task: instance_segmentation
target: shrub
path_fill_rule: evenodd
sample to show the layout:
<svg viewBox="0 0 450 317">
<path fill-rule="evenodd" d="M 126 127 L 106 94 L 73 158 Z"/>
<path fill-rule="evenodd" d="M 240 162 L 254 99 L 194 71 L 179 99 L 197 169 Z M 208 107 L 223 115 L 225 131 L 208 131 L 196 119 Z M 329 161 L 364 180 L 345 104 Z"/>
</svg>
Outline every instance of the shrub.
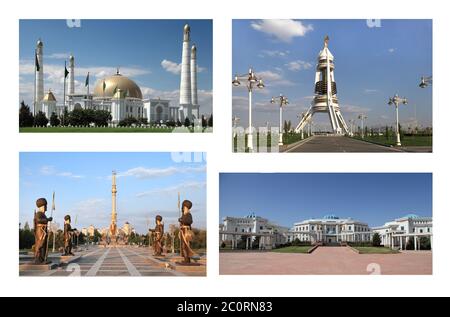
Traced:
<svg viewBox="0 0 450 317">
<path fill-rule="evenodd" d="M 51 116 L 50 117 L 50 125 L 53 127 L 59 126 L 60 124 L 60 120 L 56 114 L 56 113 L 53 112 Z"/>
<path fill-rule="evenodd" d="M 46 116 L 42 111 L 39 111 L 34 119 L 34 125 L 38 127 L 43 127 L 47 126 L 47 125 L 49 121 Z"/>
<path fill-rule="evenodd" d="M 377 233 L 374 233 L 372 240 L 372 246 L 377 247 L 379 247 L 381 244 L 381 238 L 379 234 L 379 233 L 375 232 Z"/>
<path fill-rule="evenodd" d="M 25 105 L 24 101 L 22 101 L 21 104 L 19 112 L 19 126 L 22 127 L 32 127 L 33 125 L 34 119 L 29 107 L 30 106 Z"/>
</svg>

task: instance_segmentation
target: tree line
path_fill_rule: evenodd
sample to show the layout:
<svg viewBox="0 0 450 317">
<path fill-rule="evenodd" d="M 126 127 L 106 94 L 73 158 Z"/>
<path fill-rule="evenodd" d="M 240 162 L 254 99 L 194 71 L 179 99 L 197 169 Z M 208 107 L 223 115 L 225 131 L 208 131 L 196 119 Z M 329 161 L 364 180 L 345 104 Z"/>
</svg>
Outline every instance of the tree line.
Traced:
<svg viewBox="0 0 450 317">
<path fill-rule="evenodd" d="M 93 125 L 97 127 L 107 127 L 112 119 L 111 113 L 106 110 L 98 110 L 77 108 L 70 112 L 65 109 L 63 113 L 59 116 L 55 113 L 50 114 L 52 115 L 48 119 L 44 112 L 40 111 L 34 115 L 31 111 L 29 105 L 28 107 L 23 100 L 20 105 L 19 114 L 19 127 L 45 127 L 49 125 L 53 127 L 64 126 L 77 126 L 85 127 Z M 147 118 L 136 118 L 131 116 L 121 120 L 117 125 L 121 127 L 140 126 L 149 124 Z M 181 120 L 175 121 L 167 121 L 163 124 L 170 127 L 182 127 L 180 126 L 190 127 L 195 124 L 187 117 L 182 124 Z M 204 115 L 201 119 L 201 124 L 203 128 L 212 127 L 213 123 L 213 118 L 212 115 L 207 119 Z M 161 122 L 153 122 L 157 125 L 161 125 Z"/>
</svg>

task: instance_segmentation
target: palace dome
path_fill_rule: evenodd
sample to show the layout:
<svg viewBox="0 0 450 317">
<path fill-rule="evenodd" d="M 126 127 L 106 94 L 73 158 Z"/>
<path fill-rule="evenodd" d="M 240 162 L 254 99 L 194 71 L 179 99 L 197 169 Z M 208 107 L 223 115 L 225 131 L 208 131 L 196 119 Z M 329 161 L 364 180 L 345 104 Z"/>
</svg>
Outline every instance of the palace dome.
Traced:
<svg viewBox="0 0 450 317">
<path fill-rule="evenodd" d="M 98 81 L 94 89 L 94 97 L 102 97 L 113 98 L 115 90 L 119 89 L 122 91 L 127 93 L 127 97 L 141 99 L 143 99 L 142 93 L 140 87 L 132 80 L 127 77 L 117 73 L 117 74 L 104 78 Z M 103 91 L 104 82 L 105 84 L 105 90 Z"/>
<path fill-rule="evenodd" d="M 45 102 L 51 101 L 52 102 L 56 102 L 56 99 L 53 93 L 49 90 L 45 95 L 42 100 Z"/>
</svg>

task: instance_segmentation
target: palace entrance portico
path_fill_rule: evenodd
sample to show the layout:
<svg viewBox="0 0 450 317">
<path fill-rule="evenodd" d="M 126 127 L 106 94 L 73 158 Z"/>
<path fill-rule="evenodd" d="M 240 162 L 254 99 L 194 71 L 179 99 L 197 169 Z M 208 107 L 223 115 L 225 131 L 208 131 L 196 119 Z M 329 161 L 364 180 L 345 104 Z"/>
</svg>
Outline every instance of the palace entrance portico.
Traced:
<svg viewBox="0 0 450 317">
<path fill-rule="evenodd" d="M 237 249 L 239 239 L 244 237 L 246 242 L 246 250 L 251 250 L 252 246 L 253 238 L 259 237 L 259 241 L 258 248 L 260 250 L 268 250 L 272 249 L 273 243 L 273 233 L 264 233 L 244 232 L 240 232 L 220 231 L 220 236 L 227 236 L 229 241 L 231 240 L 231 249 L 233 250 Z"/>
<path fill-rule="evenodd" d="M 384 236 L 382 240 L 382 244 L 393 249 L 397 248 L 401 250 L 406 250 L 407 242 L 408 244 L 409 239 L 413 239 L 414 243 L 414 250 L 420 250 L 420 237 L 428 237 L 430 240 L 430 245 L 433 250 L 433 238 L 432 233 L 405 233 L 401 231 L 398 232 L 394 231 L 393 232 L 389 232 Z"/>
</svg>

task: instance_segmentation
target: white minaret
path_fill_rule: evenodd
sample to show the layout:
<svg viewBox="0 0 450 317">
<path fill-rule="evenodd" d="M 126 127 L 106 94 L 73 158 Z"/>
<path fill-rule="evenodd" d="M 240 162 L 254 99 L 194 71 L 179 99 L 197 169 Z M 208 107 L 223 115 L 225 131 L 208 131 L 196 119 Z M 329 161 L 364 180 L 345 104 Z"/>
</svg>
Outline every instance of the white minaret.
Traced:
<svg viewBox="0 0 450 317">
<path fill-rule="evenodd" d="M 315 96 L 311 104 L 311 107 L 303 117 L 295 130 L 297 132 L 303 131 L 303 129 L 315 113 L 320 112 L 329 114 L 331 126 L 334 134 L 340 135 L 350 133 L 343 117 L 340 111 L 337 95 L 337 91 L 334 73 L 335 66 L 334 61 L 334 57 L 328 47 L 329 38 L 327 35 L 324 40 L 324 48 L 319 52 L 315 78 Z"/>
<path fill-rule="evenodd" d="M 192 105 L 192 115 L 198 120 L 200 115 L 199 110 L 197 88 L 197 72 L 198 68 L 197 63 L 197 49 L 195 45 L 193 45 L 191 51 L 191 83 Z"/>
<path fill-rule="evenodd" d="M 193 45 L 191 51 L 191 62 L 190 66 L 191 76 L 191 87 L 192 105 L 198 105 L 197 88 L 197 63 L 196 52 L 197 50 L 195 45 Z"/>
<path fill-rule="evenodd" d="M 71 54 L 69 58 L 69 74 L 68 93 L 69 95 L 73 95 L 75 92 L 74 68 L 75 67 L 74 62 L 74 56 Z"/>
<path fill-rule="evenodd" d="M 190 50 L 190 28 L 187 23 L 184 27 L 183 43 L 182 58 L 181 71 L 180 94 L 180 108 L 183 107 L 183 121 L 186 116 L 191 117 L 192 102 L 191 87 L 191 79 Z"/>
<path fill-rule="evenodd" d="M 40 111 L 41 109 L 41 103 L 44 96 L 44 76 L 43 53 L 43 43 L 40 39 L 37 41 L 36 50 L 35 63 L 37 63 L 37 65 L 35 65 L 35 104 L 36 102 L 35 108 L 35 112 Z"/>
</svg>

